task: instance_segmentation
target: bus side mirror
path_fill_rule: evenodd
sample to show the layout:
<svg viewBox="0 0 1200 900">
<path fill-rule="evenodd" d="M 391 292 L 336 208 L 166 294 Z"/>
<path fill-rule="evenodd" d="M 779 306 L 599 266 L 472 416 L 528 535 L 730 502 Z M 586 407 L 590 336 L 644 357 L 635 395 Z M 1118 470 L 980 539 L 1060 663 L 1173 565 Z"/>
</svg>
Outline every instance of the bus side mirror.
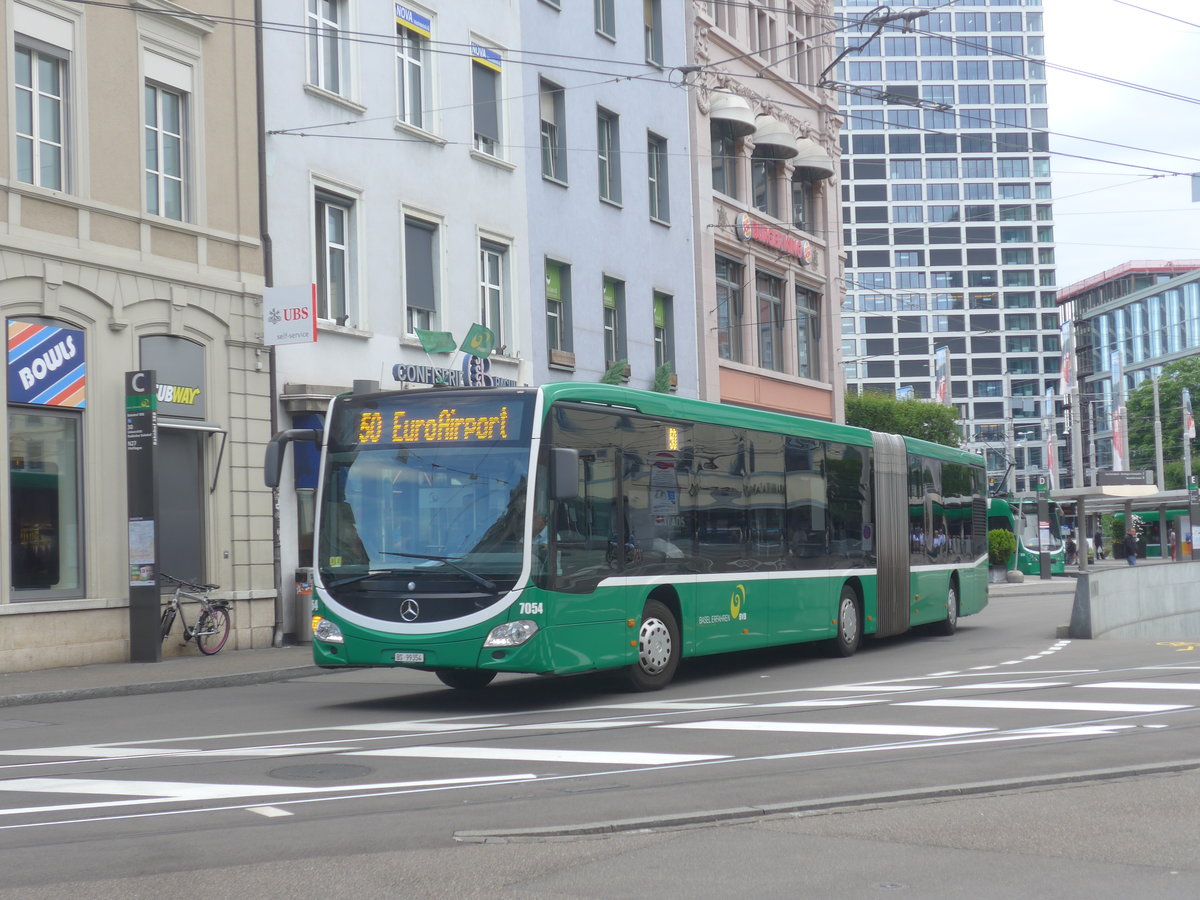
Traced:
<svg viewBox="0 0 1200 900">
<path fill-rule="evenodd" d="M 575 499 L 578 495 L 578 469 L 579 455 L 578 450 L 571 448 L 552 448 L 550 452 L 550 479 L 551 499 L 558 500 L 568 500 Z"/>
<path fill-rule="evenodd" d="M 275 488 L 279 486 L 283 462 L 287 444 L 293 441 L 302 441 L 320 444 L 322 439 L 322 431 L 317 429 L 289 429 L 277 433 L 267 445 L 264 461 L 264 480 L 267 487 Z"/>
</svg>

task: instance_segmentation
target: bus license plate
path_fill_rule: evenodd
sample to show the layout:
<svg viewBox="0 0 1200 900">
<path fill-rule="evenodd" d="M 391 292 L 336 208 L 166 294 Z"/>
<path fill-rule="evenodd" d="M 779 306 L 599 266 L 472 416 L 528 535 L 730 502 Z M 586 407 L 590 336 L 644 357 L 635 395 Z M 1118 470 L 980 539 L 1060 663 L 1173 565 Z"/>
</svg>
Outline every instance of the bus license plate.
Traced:
<svg viewBox="0 0 1200 900">
<path fill-rule="evenodd" d="M 425 662 L 425 654 L 422 652 L 394 652 L 394 662 L 408 664 Z"/>
</svg>

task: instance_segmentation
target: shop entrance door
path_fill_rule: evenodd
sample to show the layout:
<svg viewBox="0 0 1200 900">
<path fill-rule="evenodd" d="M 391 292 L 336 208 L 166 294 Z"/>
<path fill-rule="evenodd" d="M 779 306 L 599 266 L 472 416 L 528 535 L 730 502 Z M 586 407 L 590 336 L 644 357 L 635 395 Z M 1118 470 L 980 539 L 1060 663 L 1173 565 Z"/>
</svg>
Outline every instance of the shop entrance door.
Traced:
<svg viewBox="0 0 1200 900">
<path fill-rule="evenodd" d="M 156 472 L 158 507 L 160 570 L 183 579 L 200 582 L 205 581 L 205 542 L 204 433 L 191 430 L 175 429 L 160 426 L 158 433 L 159 442 Z"/>
</svg>

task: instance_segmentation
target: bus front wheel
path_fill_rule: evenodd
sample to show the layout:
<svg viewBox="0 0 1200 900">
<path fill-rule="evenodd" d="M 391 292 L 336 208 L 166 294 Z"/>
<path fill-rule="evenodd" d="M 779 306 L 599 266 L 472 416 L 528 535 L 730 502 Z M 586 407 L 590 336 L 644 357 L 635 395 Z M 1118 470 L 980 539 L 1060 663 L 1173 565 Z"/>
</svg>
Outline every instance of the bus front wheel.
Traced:
<svg viewBox="0 0 1200 900">
<path fill-rule="evenodd" d="M 628 681 L 633 690 L 648 691 L 661 689 L 671 681 L 679 664 L 681 649 L 679 627 L 674 615 L 666 605 L 656 600 L 650 600 L 645 604 L 638 636 L 637 660 L 628 670 Z"/>
<path fill-rule="evenodd" d="M 439 669 L 434 672 L 439 680 L 448 687 L 463 690 L 478 690 L 488 686 L 497 674 L 492 671 L 465 669 Z"/>
<path fill-rule="evenodd" d="M 830 648 L 834 656 L 851 657 L 857 650 L 862 640 L 862 620 L 857 593 L 850 584 L 842 585 L 838 603 L 837 634 L 830 644 Z"/>
</svg>

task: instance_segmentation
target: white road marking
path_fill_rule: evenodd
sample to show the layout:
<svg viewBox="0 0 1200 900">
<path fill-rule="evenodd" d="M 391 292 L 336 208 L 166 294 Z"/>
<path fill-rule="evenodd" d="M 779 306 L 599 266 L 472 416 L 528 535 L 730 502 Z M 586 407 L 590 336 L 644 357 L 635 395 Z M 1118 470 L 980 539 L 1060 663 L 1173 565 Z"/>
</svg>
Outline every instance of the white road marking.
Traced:
<svg viewBox="0 0 1200 900">
<path fill-rule="evenodd" d="M 373 722 L 329 727 L 329 731 L 434 732 L 448 732 L 468 730 L 490 729 L 498 727 L 497 723 L 455 722 L 436 722 L 408 721 L 397 721 Z"/>
<path fill-rule="evenodd" d="M 791 733 L 904 736 L 909 737 L 947 737 L 968 734 L 976 734 L 994 730 L 990 728 L 905 725 L 820 723 L 814 722 L 766 722 L 735 720 L 730 721 L 713 720 L 704 722 L 676 723 L 659 726 L 663 728 Z"/>
<path fill-rule="evenodd" d="M 758 705 L 762 708 L 811 708 L 816 707 L 825 708 L 875 704 L 883 701 L 874 699 L 830 699 L 824 700 L 789 701 L 762 704 Z"/>
<path fill-rule="evenodd" d="M 1104 682 L 1096 683 L 1079 684 L 1078 687 L 1097 688 L 1109 688 L 1122 689 L 1200 691 L 1200 683 L 1171 683 L 1165 682 L 1161 683 L 1149 682 Z"/>
<path fill-rule="evenodd" d="M 944 707 L 958 708 L 1032 710 L 1080 712 L 1146 713 L 1161 712 L 1190 708 L 1186 705 L 1106 703 L 1011 700 L 933 699 L 934 700 L 899 702 L 892 705 L 899 706 Z"/>
<path fill-rule="evenodd" d="M 721 709 L 736 708 L 747 704 L 740 702 L 703 702 L 681 701 L 641 701 L 637 702 L 614 704 L 604 704 L 601 708 L 618 709 L 637 709 L 667 711 L 704 711 L 714 709 Z"/>
<path fill-rule="evenodd" d="M 326 752 L 321 746 L 303 745 L 288 747 L 271 746 L 261 747 L 201 749 L 195 748 L 152 748 L 133 746 L 80 746 L 72 746 L 0 751 L 0 755 L 9 756 L 44 757 L 67 759 L 149 759 L 167 757 L 282 757 L 308 755 L 318 752 Z"/>
<path fill-rule="evenodd" d="M 116 796 L 137 795 L 138 799 L 0 809 L 0 816 L 84 810 L 178 802 L 199 799 L 244 798 L 266 796 L 284 796 L 324 798 L 315 795 L 341 793 L 361 797 L 375 794 L 462 787 L 538 779 L 533 773 L 368 784 L 351 786 L 285 787 L 274 785 L 212 785 L 191 783 L 143 782 L 89 779 L 19 779 L 0 781 L 0 790 L 27 793 L 77 793 Z M 166 787 L 178 789 L 177 793 L 166 794 Z M 238 786 L 244 793 L 231 792 Z"/>
<path fill-rule="evenodd" d="M 283 817 L 295 815 L 292 812 L 271 806 L 262 806 L 258 807 L 247 807 L 245 811 L 254 813 L 268 818 L 275 817 Z"/>
<path fill-rule="evenodd" d="M 1029 688 L 1058 687 L 1073 684 L 1069 682 L 1047 682 L 1006 681 L 1002 682 L 982 682 L 967 684 L 947 685 L 946 690 L 985 690 L 1019 688 Z"/>
<path fill-rule="evenodd" d="M 574 721 L 564 722 L 549 722 L 541 724 L 530 724 L 498 726 L 499 730 L 512 731 L 547 731 L 570 730 L 586 730 L 637 727 L 659 724 L 658 720 L 644 719 L 615 719 L 609 720 Z"/>
<path fill-rule="evenodd" d="M 800 692 L 828 692 L 851 693 L 879 693 L 925 691 L 940 689 L 941 685 L 887 684 L 867 683 L 863 684 L 845 684 L 803 688 L 796 689 Z"/>
<path fill-rule="evenodd" d="M 498 748 L 455 746 L 423 746 L 362 751 L 351 755 L 364 756 L 474 760 L 489 760 L 616 765 L 638 765 L 653 766 L 708 761 L 732 758 L 726 755 L 692 754 L 673 754 L 663 753 L 510 748 Z"/>
</svg>

